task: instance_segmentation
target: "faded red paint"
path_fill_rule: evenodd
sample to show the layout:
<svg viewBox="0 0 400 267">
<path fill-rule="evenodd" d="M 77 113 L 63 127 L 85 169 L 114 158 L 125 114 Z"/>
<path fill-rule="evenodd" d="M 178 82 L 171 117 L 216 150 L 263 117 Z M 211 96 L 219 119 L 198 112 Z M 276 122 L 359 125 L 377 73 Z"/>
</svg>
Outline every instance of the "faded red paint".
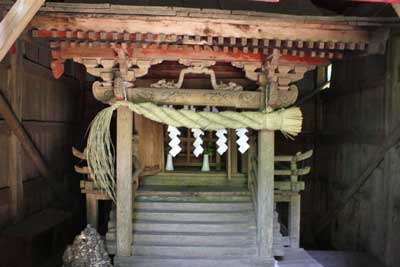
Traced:
<svg viewBox="0 0 400 267">
<path fill-rule="evenodd" d="M 51 62 L 51 67 L 54 79 L 58 79 L 63 75 L 64 71 L 64 61 L 60 60 L 55 60 Z"/>
<path fill-rule="evenodd" d="M 281 57 L 280 55 L 280 61 L 285 61 L 301 63 L 305 63 L 313 65 L 325 65 L 329 63 L 331 61 L 325 58 L 315 57 L 302 57 L 286 55 L 282 55 Z"/>
</svg>

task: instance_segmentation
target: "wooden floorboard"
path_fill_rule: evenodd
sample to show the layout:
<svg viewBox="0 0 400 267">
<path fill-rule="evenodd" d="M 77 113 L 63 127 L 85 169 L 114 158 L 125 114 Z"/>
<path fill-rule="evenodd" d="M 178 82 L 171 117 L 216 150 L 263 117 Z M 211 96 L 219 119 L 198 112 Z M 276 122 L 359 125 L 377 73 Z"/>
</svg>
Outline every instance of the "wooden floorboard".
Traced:
<svg viewBox="0 0 400 267">
<path fill-rule="evenodd" d="M 385 267 L 385 265 L 379 262 L 379 260 L 372 256 L 366 253 L 358 252 L 332 251 L 309 251 L 308 253 L 325 267 Z"/>
</svg>

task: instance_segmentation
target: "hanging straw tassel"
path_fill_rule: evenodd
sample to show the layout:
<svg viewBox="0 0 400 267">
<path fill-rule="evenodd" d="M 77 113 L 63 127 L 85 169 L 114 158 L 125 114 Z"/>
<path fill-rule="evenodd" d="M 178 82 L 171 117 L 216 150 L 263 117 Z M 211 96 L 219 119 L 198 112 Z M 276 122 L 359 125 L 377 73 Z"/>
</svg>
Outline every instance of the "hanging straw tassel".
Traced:
<svg viewBox="0 0 400 267">
<path fill-rule="evenodd" d="M 120 101 L 98 113 L 90 126 L 87 148 L 87 152 L 88 156 L 87 160 L 90 171 L 93 175 L 93 179 L 96 186 L 104 190 L 115 203 L 116 199 L 115 185 L 116 185 L 114 166 L 115 166 L 114 149 L 110 134 L 110 126 L 113 113 L 118 107 L 125 106 L 134 112 L 154 121 L 177 127 L 183 127 L 195 129 L 210 130 L 216 130 L 228 128 L 234 129 L 243 128 L 249 128 L 257 130 L 266 129 L 273 131 L 279 130 L 287 137 L 292 138 L 301 132 L 303 116 L 301 110 L 296 107 L 270 112 L 238 112 L 226 111 L 217 113 L 211 112 L 197 112 L 185 109 L 177 110 L 165 107 L 161 107 L 151 103 L 143 103 L 137 104 L 124 101 Z"/>
</svg>

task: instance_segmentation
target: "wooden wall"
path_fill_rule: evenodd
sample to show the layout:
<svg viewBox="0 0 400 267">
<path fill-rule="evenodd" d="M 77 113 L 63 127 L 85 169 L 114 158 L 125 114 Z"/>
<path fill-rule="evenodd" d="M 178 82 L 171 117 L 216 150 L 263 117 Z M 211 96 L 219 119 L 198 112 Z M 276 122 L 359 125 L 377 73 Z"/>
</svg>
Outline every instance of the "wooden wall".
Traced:
<svg viewBox="0 0 400 267">
<path fill-rule="evenodd" d="M 366 166 L 369 160 L 376 152 L 385 138 L 400 121 L 400 72 L 400 37 L 394 37 L 390 44 L 387 55 L 362 57 L 349 61 L 344 61 L 334 65 L 334 69 L 332 87 L 322 97 L 323 121 L 318 138 L 319 145 L 316 152 L 316 170 L 319 182 L 319 198 L 318 207 L 314 206 L 317 218 L 323 216 L 326 210 L 331 209 L 341 198 L 346 190 L 350 188 Z M 400 248 L 400 146 L 394 146 L 385 156 L 368 181 L 340 213 L 330 226 L 329 232 L 331 244 L 337 249 L 366 250 L 377 256 L 389 266 L 400 266 L 400 256 L 398 252 Z"/>
<path fill-rule="evenodd" d="M 50 67 L 50 57 L 49 50 L 45 47 L 34 45 L 26 41 L 18 41 L 16 45 L 16 52 L 7 56 L 0 64 L 0 90 L 5 96 L 47 163 L 59 175 L 72 172 L 71 148 L 79 114 L 80 90 L 79 83 L 74 77 L 74 69 L 67 67 L 67 72 L 70 76 L 64 76 L 58 80 L 53 79 Z M 41 176 L 30 158 L 21 148 L 19 140 L 10 132 L 6 123 L 0 118 L 0 228 L 14 221 L 18 221 L 49 206 L 50 197 L 48 184 Z M 55 180 L 62 181 L 63 177 L 54 177 Z"/>
<path fill-rule="evenodd" d="M 311 98 L 299 105 L 303 113 L 304 120 L 302 132 L 293 140 L 286 138 L 280 133 L 276 133 L 276 155 L 294 155 L 298 152 L 305 152 L 316 147 L 316 141 L 315 134 L 317 125 L 316 120 L 317 112 L 316 108 L 317 98 Z M 315 157 L 314 157 L 300 164 L 311 167 L 311 173 L 300 178 L 301 180 L 305 181 L 305 190 L 301 192 L 301 245 L 308 248 L 313 247 L 312 232 L 313 227 L 312 223 L 315 219 L 313 216 L 313 211 L 315 202 L 314 195 L 315 187 L 317 184 L 315 174 L 315 168 L 314 163 Z M 300 101 L 314 90 L 317 88 L 317 70 L 307 72 L 303 80 L 300 80 L 297 84 L 300 93 L 299 98 Z M 280 218 L 284 221 L 282 213 Z"/>
</svg>

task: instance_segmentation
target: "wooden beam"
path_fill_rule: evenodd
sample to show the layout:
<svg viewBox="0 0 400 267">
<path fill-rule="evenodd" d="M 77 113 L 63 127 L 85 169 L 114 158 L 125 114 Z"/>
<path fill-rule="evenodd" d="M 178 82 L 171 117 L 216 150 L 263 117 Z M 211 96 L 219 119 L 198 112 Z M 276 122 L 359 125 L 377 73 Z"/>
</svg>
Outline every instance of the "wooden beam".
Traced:
<svg viewBox="0 0 400 267">
<path fill-rule="evenodd" d="M 150 102 L 158 104 L 177 105 L 212 106 L 241 108 L 252 109 L 259 109 L 261 106 L 262 93 L 258 91 L 238 91 L 220 90 L 198 89 L 175 89 L 153 88 L 126 88 L 128 102 Z M 93 94 L 96 99 L 105 103 L 108 103 L 115 100 L 114 95 L 114 90 L 112 86 L 101 86 L 101 82 L 95 82 L 93 85 Z"/>
<path fill-rule="evenodd" d="M 354 181 L 355 181 L 350 188 L 347 189 L 341 196 L 338 202 L 334 208 L 330 210 L 328 214 L 324 217 L 320 221 L 316 230 L 316 234 L 317 234 L 324 230 L 336 217 L 342 209 L 346 207 L 346 206 L 353 197 L 370 178 L 373 172 L 379 165 L 384 158 L 387 152 L 394 146 L 399 142 L 400 136 L 400 123 L 395 128 L 384 140 L 381 144 L 379 149 L 371 159 L 365 164 L 365 168 L 361 173 Z"/>
<path fill-rule="evenodd" d="M 273 228 L 274 206 L 274 142 L 274 132 L 265 130 L 258 131 L 258 158 L 257 203 L 257 233 L 258 255 L 260 261 L 262 262 L 263 266 L 272 266 L 273 248 Z"/>
<path fill-rule="evenodd" d="M 120 107 L 117 111 L 117 142 L 116 146 L 117 160 L 116 164 L 117 168 L 117 215 L 117 256 L 130 256 L 132 253 L 132 211 L 133 204 L 132 185 L 132 150 L 133 118 L 133 112 L 126 107 Z"/>
<path fill-rule="evenodd" d="M 338 42 L 353 43 L 368 42 L 369 38 L 368 31 L 355 27 L 349 23 L 338 22 L 330 21 L 324 21 L 320 18 L 307 22 L 305 17 L 300 16 L 270 17 L 266 16 L 262 17 L 257 17 L 238 15 L 222 15 L 218 18 L 209 18 L 170 16 L 162 16 L 162 12 L 160 9 L 160 16 L 120 15 L 114 11 L 114 14 L 91 14 L 84 14 L 62 13 L 40 15 L 35 17 L 30 24 L 31 28 L 50 30 L 54 29 L 75 31 L 74 30 L 99 32 L 134 33 L 138 32 L 145 33 L 151 33 L 155 35 L 162 33 L 170 36 L 174 35 L 201 36 L 220 36 L 228 38 L 268 39 L 277 40 L 306 40 L 318 42 L 334 40 Z"/>
<path fill-rule="evenodd" d="M 186 45 L 168 45 L 164 46 L 156 44 L 148 45 L 144 47 L 140 44 L 129 44 L 126 50 L 129 58 L 132 58 L 137 60 L 162 59 L 168 61 L 177 61 L 182 59 L 201 60 L 213 60 L 223 62 L 241 61 L 250 62 L 262 62 L 264 57 L 262 53 L 252 54 L 254 53 L 245 53 L 241 51 L 234 51 L 231 49 L 226 52 L 222 51 L 215 51 L 207 46 L 200 46 L 195 49 L 194 46 Z M 91 58 L 118 59 L 114 49 L 123 47 L 117 44 L 107 47 L 107 43 L 99 47 L 93 46 L 88 46 L 84 43 L 80 43 L 76 46 L 66 45 L 65 47 L 61 47 L 59 51 L 53 51 L 53 57 L 64 60 L 78 58 Z"/>
<path fill-rule="evenodd" d="M 0 25 L 0 60 L 1 62 L 11 47 L 25 28 L 29 23 L 45 1 L 46 0 L 17 0 L 15 3 L 1 22 Z"/>
<path fill-rule="evenodd" d="M 14 113 L 12 109 L 5 98 L 0 91 L 0 113 L 15 136 L 17 137 L 23 148 L 32 160 L 41 175 L 47 178 L 51 176 L 51 172 L 39 151 L 34 144 L 29 135 Z"/>
<path fill-rule="evenodd" d="M 24 187 L 23 182 L 21 161 L 22 145 L 15 134 L 11 134 L 9 137 L 10 158 L 9 163 L 9 177 L 10 195 L 11 199 L 10 204 L 10 212 L 13 222 L 16 223 L 22 220 L 24 216 Z M 16 43 L 16 53 L 12 54 L 10 57 L 11 68 L 9 74 L 9 84 L 8 84 L 10 95 L 10 105 L 7 110 L 7 106 L 3 105 L 6 110 L 11 114 L 12 114 L 18 123 L 22 117 L 22 99 L 23 79 L 20 79 L 19 74 L 21 70 L 22 51 L 22 43 L 18 40 Z M 9 120 L 3 116 L 8 127 L 12 132 L 12 128 L 9 125 Z M 1 94 L 0 96 L 0 102 L 5 99 Z M 12 116 L 6 116 L 9 118 Z"/>
<path fill-rule="evenodd" d="M 400 0 L 399 2 L 393 3 L 392 2 L 392 6 L 395 11 L 400 18 Z"/>
</svg>

